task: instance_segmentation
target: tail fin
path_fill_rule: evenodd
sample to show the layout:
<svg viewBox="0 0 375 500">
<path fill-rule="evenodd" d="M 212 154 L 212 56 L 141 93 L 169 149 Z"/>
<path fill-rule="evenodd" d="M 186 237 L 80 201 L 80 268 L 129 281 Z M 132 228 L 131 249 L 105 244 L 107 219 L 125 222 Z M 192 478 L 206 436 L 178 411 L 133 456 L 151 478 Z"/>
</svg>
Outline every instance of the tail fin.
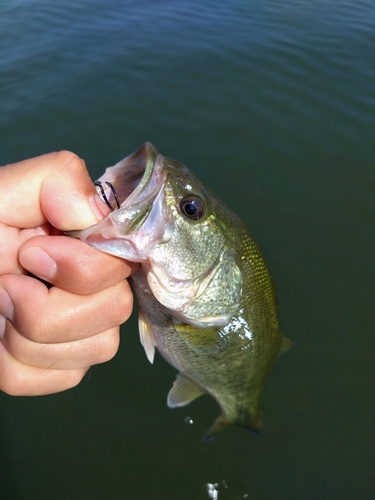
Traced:
<svg viewBox="0 0 375 500">
<path fill-rule="evenodd" d="M 260 433 L 261 432 L 263 427 L 263 422 L 262 413 L 263 412 L 259 411 L 258 412 L 255 416 L 250 416 L 238 425 L 241 425 L 249 430 L 256 433 Z"/>
<path fill-rule="evenodd" d="M 208 430 L 203 438 L 204 441 L 208 441 L 213 438 L 215 434 L 223 430 L 227 427 L 232 424 L 225 416 L 224 414 L 220 414 Z"/>
<path fill-rule="evenodd" d="M 212 425 L 208 430 L 203 438 L 204 441 L 207 441 L 213 438 L 215 434 L 223 430 L 232 424 L 242 426 L 256 433 L 261 433 L 263 424 L 262 419 L 262 414 L 260 411 L 254 416 L 248 416 L 245 420 L 241 421 L 237 421 L 233 422 L 227 419 L 223 413 L 219 415 Z"/>
</svg>

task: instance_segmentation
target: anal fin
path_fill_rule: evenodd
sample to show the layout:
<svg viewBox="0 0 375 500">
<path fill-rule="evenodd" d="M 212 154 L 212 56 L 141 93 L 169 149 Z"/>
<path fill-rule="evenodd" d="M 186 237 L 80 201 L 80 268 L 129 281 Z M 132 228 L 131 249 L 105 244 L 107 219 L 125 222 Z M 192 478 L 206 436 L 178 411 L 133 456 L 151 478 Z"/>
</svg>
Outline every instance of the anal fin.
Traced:
<svg viewBox="0 0 375 500">
<path fill-rule="evenodd" d="M 279 357 L 289 350 L 291 348 L 294 346 L 294 343 L 284 336 L 282 336 L 282 338 L 279 350 L 277 357 Z"/>
<path fill-rule="evenodd" d="M 198 397 L 204 394 L 206 392 L 189 379 L 180 373 L 179 373 L 176 378 L 171 389 L 168 394 L 167 403 L 168 407 L 173 408 L 185 406 Z"/>
</svg>

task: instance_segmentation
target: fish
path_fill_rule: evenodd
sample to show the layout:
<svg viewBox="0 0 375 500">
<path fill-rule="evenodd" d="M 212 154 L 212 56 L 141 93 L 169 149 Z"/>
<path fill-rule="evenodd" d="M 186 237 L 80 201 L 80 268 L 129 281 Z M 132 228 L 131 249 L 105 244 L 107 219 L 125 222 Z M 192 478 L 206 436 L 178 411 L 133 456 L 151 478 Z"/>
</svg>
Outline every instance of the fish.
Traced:
<svg viewBox="0 0 375 500">
<path fill-rule="evenodd" d="M 262 430 L 262 414 L 260 408 L 260 399 L 265 381 L 277 357 L 290 347 L 291 343 L 280 331 L 274 285 L 267 266 L 257 243 L 241 219 L 207 188 L 182 164 L 161 154 L 151 143 L 146 142 L 140 149 L 105 171 L 96 184 L 102 197 L 113 211 L 100 222 L 88 228 L 70 234 L 101 251 L 140 264 L 139 269 L 130 279 L 139 307 L 139 336 L 148 360 L 153 364 L 156 348 L 166 361 L 179 371 L 166 400 L 170 408 L 183 407 L 202 395 L 207 393 L 214 397 L 222 411 L 205 434 L 206 440 L 232 424 L 243 426 L 257 432 Z"/>
</svg>

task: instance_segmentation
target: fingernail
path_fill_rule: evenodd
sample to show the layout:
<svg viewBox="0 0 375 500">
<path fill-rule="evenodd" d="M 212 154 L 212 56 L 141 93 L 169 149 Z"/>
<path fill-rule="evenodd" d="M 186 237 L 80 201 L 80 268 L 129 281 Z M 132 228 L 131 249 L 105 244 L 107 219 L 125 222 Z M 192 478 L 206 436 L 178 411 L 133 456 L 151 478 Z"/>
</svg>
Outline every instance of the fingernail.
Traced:
<svg viewBox="0 0 375 500">
<path fill-rule="evenodd" d="M 23 251 L 20 255 L 20 262 L 23 267 L 33 274 L 39 277 L 48 281 L 56 275 L 57 267 L 56 263 L 49 254 L 39 247 L 30 247 Z"/>
<path fill-rule="evenodd" d="M 13 321 L 14 317 L 14 308 L 13 303 L 9 295 L 4 288 L 0 287 L 0 315 L 12 321 Z"/>
<path fill-rule="evenodd" d="M 98 219 L 101 220 L 105 217 L 110 213 L 110 209 L 109 209 L 106 204 L 97 193 L 89 198 L 89 204 L 92 210 Z"/>
</svg>

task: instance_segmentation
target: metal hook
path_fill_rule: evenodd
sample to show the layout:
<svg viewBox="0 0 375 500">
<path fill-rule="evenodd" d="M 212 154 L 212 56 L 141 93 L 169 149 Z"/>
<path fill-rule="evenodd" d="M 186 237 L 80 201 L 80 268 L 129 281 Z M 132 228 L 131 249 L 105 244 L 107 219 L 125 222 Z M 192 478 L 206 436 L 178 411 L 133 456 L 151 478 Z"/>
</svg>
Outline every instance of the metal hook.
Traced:
<svg viewBox="0 0 375 500">
<path fill-rule="evenodd" d="M 101 181 L 95 181 L 94 184 L 95 186 L 99 187 L 101 195 L 103 199 L 109 208 L 113 211 L 115 210 L 111 205 L 106 195 L 103 187 Z M 112 192 L 116 202 L 117 208 L 118 210 L 120 207 L 120 205 L 118 197 L 116 191 L 114 187 L 110 182 L 106 181 L 106 185 L 110 188 Z"/>
<path fill-rule="evenodd" d="M 121 205 L 120 205 L 116 190 L 115 189 L 113 185 L 110 182 L 106 181 L 106 185 L 110 188 L 113 194 L 117 205 L 117 209 L 119 209 Z"/>
</svg>

